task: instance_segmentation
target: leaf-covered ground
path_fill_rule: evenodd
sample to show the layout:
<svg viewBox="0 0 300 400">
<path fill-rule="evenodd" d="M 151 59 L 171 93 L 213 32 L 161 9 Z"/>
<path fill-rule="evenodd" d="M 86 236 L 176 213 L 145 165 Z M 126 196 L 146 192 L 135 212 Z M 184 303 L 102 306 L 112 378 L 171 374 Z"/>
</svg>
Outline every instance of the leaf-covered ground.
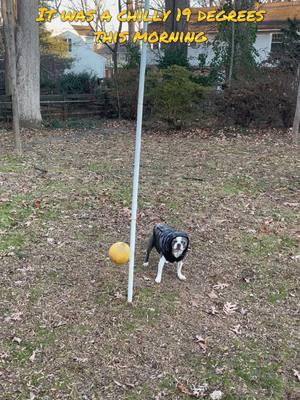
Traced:
<svg viewBox="0 0 300 400">
<path fill-rule="evenodd" d="M 0 377 L 0 398 L 6 400 L 41 399 L 132 400 L 205 398 L 234 400 L 299 399 L 299 324 L 297 282 L 299 275 L 299 204 L 300 200 L 299 149 L 291 145 L 289 137 L 275 134 L 229 137 L 201 132 L 163 134 L 148 132 L 144 134 L 141 172 L 134 305 L 126 305 L 127 269 L 110 264 L 107 254 L 108 247 L 115 241 L 129 241 L 134 126 L 129 124 L 109 122 L 90 130 L 33 131 L 25 133 L 26 150 L 23 159 L 16 158 L 12 152 L 10 132 L 1 132 L 0 201 L 1 324 Z M 185 264 L 186 283 L 178 281 L 171 265 L 165 268 L 161 285 L 154 284 L 158 256 L 153 252 L 148 270 L 141 268 L 146 241 L 154 223 L 164 221 L 190 233 L 191 249 Z"/>
</svg>

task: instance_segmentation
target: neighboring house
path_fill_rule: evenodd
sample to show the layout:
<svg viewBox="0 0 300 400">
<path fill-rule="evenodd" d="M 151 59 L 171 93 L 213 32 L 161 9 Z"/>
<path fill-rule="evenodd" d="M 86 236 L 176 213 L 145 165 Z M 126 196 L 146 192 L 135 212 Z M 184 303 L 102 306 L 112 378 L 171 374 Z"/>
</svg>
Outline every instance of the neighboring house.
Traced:
<svg viewBox="0 0 300 400">
<path fill-rule="evenodd" d="M 277 50 L 280 45 L 282 40 L 281 28 L 287 27 L 288 19 L 296 19 L 300 21 L 300 1 L 270 3 L 260 4 L 259 8 L 266 11 L 265 17 L 263 22 L 257 24 L 257 36 L 254 46 L 258 54 L 258 62 L 262 62 L 266 60 L 273 50 Z M 193 8 L 193 15 L 189 24 L 189 30 L 197 32 L 205 31 L 208 41 L 199 45 L 190 45 L 188 49 L 188 55 L 190 64 L 195 66 L 199 65 L 198 58 L 201 53 L 207 56 L 206 61 L 209 66 L 214 56 L 212 45 L 217 33 L 218 23 L 197 22 L 198 11 L 207 12 L 214 9 L 213 7 L 207 7 L 203 8 Z M 156 31 L 160 32 L 164 30 L 163 24 L 159 23 L 152 23 L 149 27 L 149 31 Z M 157 62 L 162 51 L 161 46 L 157 46 L 152 52 L 156 53 L 156 57 L 152 58 L 152 62 Z"/>
<path fill-rule="evenodd" d="M 97 46 L 97 53 L 104 57 L 106 60 L 105 73 L 105 77 L 109 78 L 112 77 L 113 71 L 113 54 L 109 47 L 106 45 L 102 43 Z M 125 65 L 128 59 L 127 49 L 126 46 L 119 44 L 118 49 L 117 55 L 117 59 L 118 67 L 121 67 Z M 114 44 L 110 44 L 109 46 L 113 49 L 114 48 Z"/>
<path fill-rule="evenodd" d="M 67 42 L 69 57 L 73 59 L 70 69 L 65 70 L 65 72 L 70 72 L 79 73 L 86 72 L 101 78 L 105 78 L 105 71 L 106 59 L 101 55 L 96 53 L 94 47 L 94 36 L 89 26 L 74 25 L 67 23 L 62 24 L 54 21 L 47 25 L 47 29 L 51 30 L 53 35 L 61 37 Z"/>
<path fill-rule="evenodd" d="M 55 20 L 48 24 L 48 29 L 52 30 L 54 35 L 61 36 L 67 41 L 70 55 L 74 60 L 70 70 L 77 73 L 82 72 L 89 72 L 100 78 L 108 77 L 112 77 L 113 65 L 112 52 L 105 44 L 95 45 L 95 37 L 90 27 L 85 25 L 74 25 L 67 23 L 62 24 Z M 288 22 L 288 18 L 300 20 L 300 0 L 295 1 L 268 3 L 260 4 L 259 7 L 266 11 L 265 18 L 263 22 L 257 24 L 257 37 L 254 45 L 258 54 L 258 62 L 262 62 L 266 60 L 272 51 L 279 48 L 281 43 L 282 37 L 281 29 L 287 26 Z M 188 57 L 191 65 L 195 66 L 199 65 L 198 58 L 200 54 L 206 55 L 206 63 L 209 65 L 214 56 L 213 48 L 212 44 L 216 36 L 218 27 L 218 23 L 197 22 L 197 16 L 199 11 L 207 12 L 214 9 L 213 7 L 207 7 L 203 8 L 193 8 L 193 13 L 189 27 L 190 31 L 200 32 L 205 31 L 208 41 L 199 45 L 193 44 L 188 47 Z M 154 45 L 148 45 L 147 64 L 151 66 L 157 65 L 159 59 L 163 54 L 163 45 L 158 43 Z M 119 44 L 118 55 L 118 66 L 122 66 L 126 63 L 128 58 L 126 46 Z M 151 23 L 148 30 L 160 32 L 164 31 L 164 27 L 163 23 Z"/>
</svg>

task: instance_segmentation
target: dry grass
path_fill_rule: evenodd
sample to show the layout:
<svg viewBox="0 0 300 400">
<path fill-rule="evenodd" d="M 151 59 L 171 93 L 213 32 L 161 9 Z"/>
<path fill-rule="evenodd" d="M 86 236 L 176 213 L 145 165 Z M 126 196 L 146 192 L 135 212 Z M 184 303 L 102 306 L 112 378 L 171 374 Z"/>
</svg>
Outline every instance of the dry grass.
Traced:
<svg viewBox="0 0 300 400">
<path fill-rule="evenodd" d="M 126 305 L 127 268 L 113 266 L 106 257 L 109 244 L 129 238 L 132 153 L 134 138 L 133 126 L 125 124 L 108 123 L 90 131 L 58 130 L 26 133 L 26 156 L 19 160 L 12 155 L 9 133 L 1 133 L 0 201 L 1 267 L 1 354 L 0 397 L 6 400 L 41 399 L 118 399 L 134 400 L 191 398 L 176 389 L 176 382 L 187 388 L 208 384 L 207 397 L 215 390 L 221 390 L 226 400 L 296 399 L 300 397 L 299 386 L 292 370 L 297 368 L 297 322 L 297 280 L 299 276 L 299 213 L 299 151 L 284 139 L 269 136 L 226 139 L 219 136 L 204 138 L 199 135 L 167 134 L 145 134 L 143 144 L 134 305 Z M 154 284 L 156 256 L 152 255 L 149 269 L 145 271 L 141 267 L 145 243 L 153 223 L 165 221 L 189 232 L 193 244 L 186 263 L 187 283 L 179 282 L 171 265 L 164 272 L 162 285 Z M 226 303 L 237 304 L 237 311 L 227 316 L 222 309 Z M 197 334 L 206 340 L 203 346 L 195 340 Z M 47 173 L 40 173 L 34 166 L 46 169 Z M 229 286 L 213 288 L 220 282 Z"/>
</svg>

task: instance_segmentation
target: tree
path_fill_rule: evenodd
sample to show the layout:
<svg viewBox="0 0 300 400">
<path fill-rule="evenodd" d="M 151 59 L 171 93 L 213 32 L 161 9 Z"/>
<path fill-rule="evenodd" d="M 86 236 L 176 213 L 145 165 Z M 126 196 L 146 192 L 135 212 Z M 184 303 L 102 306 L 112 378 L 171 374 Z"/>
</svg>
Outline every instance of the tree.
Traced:
<svg viewBox="0 0 300 400">
<path fill-rule="evenodd" d="M 298 92 L 293 127 L 293 137 L 295 143 L 299 143 L 299 135 L 300 113 L 300 24 L 298 21 L 289 19 L 287 28 L 282 29 L 282 43 L 278 51 L 271 55 L 269 62 L 273 62 L 276 67 L 291 74 L 294 78 L 291 83 L 292 87 Z"/>
<path fill-rule="evenodd" d="M 39 29 L 40 43 L 40 49 L 41 55 L 51 55 L 64 58 L 68 56 L 68 46 L 65 40 L 61 37 L 57 36 L 53 36 L 49 30 L 47 30 L 43 24 L 41 24 Z"/>
<path fill-rule="evenodd" d="M 98 32 L 99 30 L 103 31 L 107 31 L 105 23 L 101 21 L 100 17 L 104 10 L 104 4 L 103 0 L 92 0 L 88 6 L 87 1 L 81 0 L 70 0 L 71 8 L 75 11 L 83 10 L 85 12 L 92 8 L 92 9 L 96 10 L 96 14 L 94 20 L 88 23 L 93 32 Z M 106 42 L 104 45 L 108 48 L 112 55 L 114 74 L 117 74 L 118 62 L 119 40 L 113 45 Z M 118 0 L 118 12 L 120 13 L 122 10 L 122 4 L 121 0 Z M 119 22 L 117 33 L 118 31 L 118 35 L 122 30 L 123 25 L 122 22 Z M 59 11 L 59 8 L 56 9 Z"/>
<path fill-rule="evenodd" d="M 188 28 L 188 24 L 185 18 L 181 18 L 179 22 L 176 21 L 176 10 L 181 9 L 190 8 L 190 0 L 165 0 L 165 10 L 171 10 L 171 14 L 166 23 L 166 30 L 169 34 L 172 32 L 187 32 Z M 188 67 L 188 44 L 177 43 L 173 43 L 165 46 L 165 51 L 163 57 L 161 58 L 160 65 L 162 67 L 167 67 L 171 65 L 178 65 Z"/>
<path fill-rule="evenodd" d="M 296 107 L 293 125 L 293 139 L 295 144 L 299 144 L 299 134 L 300 116 L 300 78 L 299 80 L 298 87 L 298 91 Z M 299 72 L 300 70 L 300 65 L 299 67 Z"/>
<path fill-rule="evenodd" d="M 13 4 L 12 0 L 2 0 L 1 6 L 3 20 L 4 40 L 5 49 L 7 62 L 12 99 L 13 126 L 14 134 L 15 132 L 16 151 L 18 155 L 22 155 L 22 147 L 20 131 L 19 110 L 19 96 L 17 84 L 16 52 L 15 29 L 15 22 Z"/>
<path fill-rule="evenodd" d="M 235 23 L 226 21 L 218 24 L 219 30 L 213 43 L 214 57 L 212 61 L 212 72 L 218 81 L 218 79 L 230 86 L 232 79 L 241 79 L 245 77 L 249 78 L 255 71 L 257 66 L 256 61 L 257 52 L 254 46 L 256 38 L 256 25 L 252 23 Z M 254 0 L 226 0 L 222 7 L 227 13 L 234 9 L 237 11 L 248 9 L 253 9 L 254 4 Z"/>
<path fill-rule="evenodd" d="M 3 33 L 3 28 L 1 27 L 0 30 L 0 56 L 3 56 L 4 54 L 4 48 Z M 1 25 L 1 24 L 0 22 L 0 27 Z"/>
<path fill-rule="evenodd" d="M 135 23 L 134 21 L 130 21 L 131 22 L 128 22 L 129 39 L 129 43 L 133 43 L 133 39 L 135 34 Z M 127 14 L 133 14 L 134 12 L 134 7 L 133 0 L 126 0 L 126 4 Z"/>
<path fill-rule="evenodd" d="M 38 10 L 38 0 L 16 0 L 17 11 L 16 16 L 16 38 L 17 60 L 17 83 L 19 95 L 19 100 L 20 122 L 22 126 L 31 127 L 35 127 L 39 126 L 41 122 L 40 101 L 40 59 L 39 36 L 39 26 L 35 21 Z"/>
</svg>

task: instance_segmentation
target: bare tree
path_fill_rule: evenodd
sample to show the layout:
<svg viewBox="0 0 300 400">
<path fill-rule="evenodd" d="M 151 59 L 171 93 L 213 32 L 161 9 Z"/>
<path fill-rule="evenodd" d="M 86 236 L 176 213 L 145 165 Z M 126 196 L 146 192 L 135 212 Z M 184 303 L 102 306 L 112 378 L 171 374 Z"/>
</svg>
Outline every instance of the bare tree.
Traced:
<svg viewBox="0 0 300 400">
<path fill-rule="evenodd" d="M 94 20 L 88 23 L 90 27 L 93 32 L 97 32 L 101 30 L 105 32 L 107 30 L 105 22 L 101 21 L 101 16 L 104 10 L 104 5 L 103 0 L 90 0 L 89 3 L 85 0 L 71 0 L 70 2 L 72 10 L 77 11 L 82 10 L 86 12 L 92 7 L 96 12 Z M 115 75 L 117 72 L 118 64 L 118 60 L 119 40 L 113 45 L 106 42 L 104 44 L 109 50 L 112 54 L 113 65 L 114 73 Z M 118 0 L 118 12 L 120 13 L 122 10 L 122 4 L 121 0 Z M 118 31 L 118 35 L 122 31 L 123 23 L 119 21 Z M 60 12 L 59 8 L 56 9 Z"/>
<path fill-rule="evenodd" d="M 171 15 L 168 19 L 166 23 L 166 30 L 168 33 L 175 32 L 187 32 L 188 28 L 188 24 L 185 18 L 181 18 L 181 21 L 176 21 L 176 10 L 181 9 L 190 8 L 190 0 L 165 0 L 165 8 L 167 11 L 171 10 Z M 168 46 L 165 51 L 165 57 L 172 54 L 176 54 L 176 57 L 180 56 L 183 60 L 187 58 L 188 48 L 187 44 L 182 43 L 178 42 L 179 43 L 173 43 Z"/>
<path fill-rule="evenodd" d="M 14 135 L 15 134 L 16 151 L 18 155 L 22 155 L 22 147 L 20 131 L 19 113 L 19 109 L 18 102 L 19 104 L 17 81 L 16 58 L 15 26 L 14 9 L 12 0 L 2 0 L 1 4 L 2 8 L 2 12 L 4 33 L 4 42 L 8 67 L 10 90 L 11 88 L 12 102 L 13 124 Z"/>
<path fill-rule="evenodd" d="M 299 139 L 300 133 L 299 135 L 300 116 L 300 66 L 299 64 L 298 71 L 298 91 L 296 107 L 294 119 L 293 124 L 293 140 L 295 144 L 299 144 Z"/>
<path fill-rule="evenodd" d="M 235 23 L 233 22 L 231 22 L 231 45 L 230 62 L 229 66 L 228 83 L 228 87 L 231 87 L 233 71 L 234 62 L 235 50 Z M 232 0 L 233 11 L 235 8 L 235 0 Z"/>
<path fill-rule="evenodd" d="M 39 28 L 35 20 L 37 16 L 39 0 L 16 0 L 16 26 L 17 74 L 18 98 L 20 117 L 20 125 L 30 127 L 36 127 L 41 124 L 40 99 L 40 59 L 39 36 Z"/>
<path fill-rule="evenodd" d="M 128 22 L 129 40 L 130 43 L 133 43 L 133 39 L 135 34 L 135 22 L 131 21 L 129 22 Z M 127 14 L 131 14 L 131 16 L 134 12 L 134 7 L 133 0 L 126 0 L 126 4 Z"/>
</svg>

